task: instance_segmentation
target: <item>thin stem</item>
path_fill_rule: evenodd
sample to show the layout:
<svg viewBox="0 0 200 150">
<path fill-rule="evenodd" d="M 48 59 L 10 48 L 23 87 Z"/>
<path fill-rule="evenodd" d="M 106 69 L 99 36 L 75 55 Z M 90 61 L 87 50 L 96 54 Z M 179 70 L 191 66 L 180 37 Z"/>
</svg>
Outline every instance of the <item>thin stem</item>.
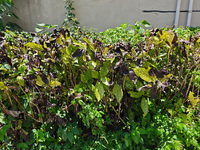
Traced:
<svg viewBox="0 0 200 150">
<path fill-rule="evenodd" d="M 126 127 L 129 132 L 130 132 L 129 128 L 128 127 L 124 121 L 120 116 L 118 112 L 117 114 L 117 112 L 113 106 L 111 104 L 109 100 L 108 101 L 109 105 L 110 105 L 117 115 L 118 117 Z"/>
<path fill-rule="evenodd" d="M 28 100 L 31 111 L 33 118 L 34 116 L 34 114 L 32 109 L 31 102 L 28 96 L 21 86 L 22 85 L 18 84 L 20 88 L 26 96 Z"/>
</svg>

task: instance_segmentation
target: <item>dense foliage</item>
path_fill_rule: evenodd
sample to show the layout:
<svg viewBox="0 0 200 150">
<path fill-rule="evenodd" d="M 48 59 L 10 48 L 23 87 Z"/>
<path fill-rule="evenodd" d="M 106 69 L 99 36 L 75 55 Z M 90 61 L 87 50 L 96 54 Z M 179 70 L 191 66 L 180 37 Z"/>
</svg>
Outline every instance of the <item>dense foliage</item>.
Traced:
<svg viewBox="0 0 200 150">
<path fill-rule="evenodd" d="M 15 33 L 10 31 L 0 32 L 0 133 L 1 149 L 200 149 L 200 108 L 199 104 L 200 70 L 200 34 L 189 29 L 162 29 L 144 30 L 140 25 L 140 23 L 137 23 L 129 30 L 126 23 L 117 28 L 108 30 L 98 36 L 95 34 L 89 34 L 78 29 L 73 33 L 66 29 L 55 30 L 51 35 L 31 33 Z M 142 21 L 141 25 L 148 26 L 148 22 Z"/>
</svg>

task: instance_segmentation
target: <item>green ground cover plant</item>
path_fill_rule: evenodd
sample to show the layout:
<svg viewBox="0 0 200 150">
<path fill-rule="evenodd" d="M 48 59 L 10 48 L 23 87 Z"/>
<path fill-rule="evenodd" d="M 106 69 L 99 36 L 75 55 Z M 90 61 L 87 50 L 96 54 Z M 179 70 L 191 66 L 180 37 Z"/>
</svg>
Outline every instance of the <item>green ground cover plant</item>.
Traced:
<svg viewBox="0 0 200 150">
<path fill-rule="evenodd" d="M 143 21 L 129 27 L 126 23 L 114 29 L 110 29 L 101 34 L 87 32 L 78 28 L 74 30 L 63 29 L 55 30 L 51 34 L 21 33 L 8 31 L 0 33 L 0 149 L 123 149 L 178 149 L 200 149 L 200 105 L 199 91 L 200 83 L 200 37 L 198 30 L 185 29 L 181 28 L 175 29 L 143 29 L 141 25 L 148 27 L 149 22 Z"/>
</svg>

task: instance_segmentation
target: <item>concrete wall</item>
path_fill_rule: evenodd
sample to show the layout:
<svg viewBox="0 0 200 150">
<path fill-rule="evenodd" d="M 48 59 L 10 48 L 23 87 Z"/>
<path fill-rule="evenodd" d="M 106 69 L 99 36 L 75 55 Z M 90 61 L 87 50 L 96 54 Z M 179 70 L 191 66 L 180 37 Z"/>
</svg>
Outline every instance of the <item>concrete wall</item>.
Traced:
<svg viewBox="0 0 200 150">
<path fill-rule="evenodd" d="M 87 28 L 96 28 L 100 31 L 104 31 L 108 28 L 113 28 L 123 23 L 133 24 L 137 21 L 146 20 L 152 24 L 152 27 L 161 27 L 172 26 L 174 23 L 176 4 L 176 0 L 74 0 L 73 6 L 76 10 L 75 14 L 82 27 L 84 26 Z M 23 29 L 29 31 L 33 31 L 36 26 L 36 23 L 45 23 L 61 25 L 65 17 L 65 13 L 64 4 L 63 0 L 13 0 L 17 9 L 18 10 L 14 9 L 14 11 L 21 19 L 21 21 L 11 20 L 18 23 Z M 191 22 L 191 26 L 200 26 L 200 0 L 194 0 L 193 11 Z M 185 26 L 187 19 L 187 12 L 189 0 L 182 0 L 180 17 L 179 20 L 179 25 Z"/>
<path fill-rule="evenodd" d="M 10 21 L 15 22 L 23 29 L 27 31 L 35 31 L 35 27 L 36 27 L 38 23 L 44 23 L 48 24 L 61 25 L 65 17 L 65 11 L 64 4 L 63 0 L 13 0 L 13 4 L 14 3 L 16 8 L 13 8 L 12 10 L 20 19 L 20 21 L 14 18 L 10 18 L 6 19 L 6 22 Z"/>
</svg>

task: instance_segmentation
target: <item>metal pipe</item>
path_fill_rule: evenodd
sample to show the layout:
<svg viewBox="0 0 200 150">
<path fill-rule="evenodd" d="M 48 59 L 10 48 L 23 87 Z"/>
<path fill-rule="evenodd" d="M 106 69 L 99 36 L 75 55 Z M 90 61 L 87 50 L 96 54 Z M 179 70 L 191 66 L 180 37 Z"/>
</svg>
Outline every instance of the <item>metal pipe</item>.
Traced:
<svg viewBox="0 0 200 150">
<path fill-rule="evenodd" d="M 176 11 L 174 24 L 176 29 L 177 27 L 178 29 L 178 24 L 180 12 L 181 2 L 181 0 L 177 0 Z"/>
<path fill-rule="evenodd" d="M 193 7 L 193 0 L 189 0 L 189 3 L 188 14 L 186 27 L 190 26 L 191 22 L 192 11 Z"/>
</svg>

